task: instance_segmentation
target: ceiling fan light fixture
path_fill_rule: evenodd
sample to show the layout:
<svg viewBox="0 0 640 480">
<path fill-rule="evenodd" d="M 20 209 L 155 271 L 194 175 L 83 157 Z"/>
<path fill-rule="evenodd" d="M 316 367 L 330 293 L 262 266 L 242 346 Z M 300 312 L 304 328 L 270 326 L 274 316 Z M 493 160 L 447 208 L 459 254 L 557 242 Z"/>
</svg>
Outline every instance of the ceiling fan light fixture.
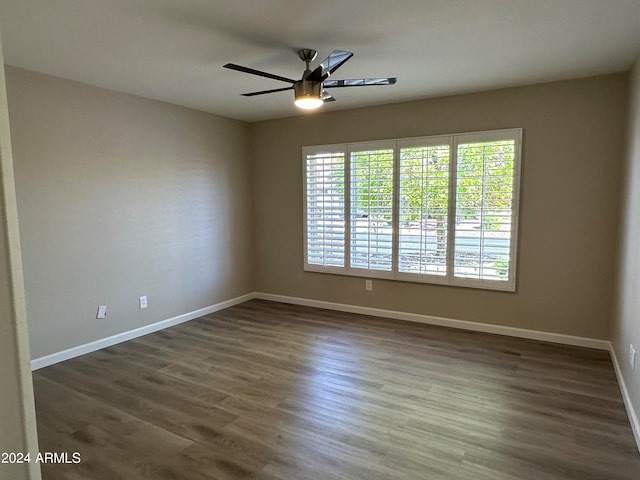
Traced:
<svg viewBox="0 0 640 480">
<path fill-rule="evenodd" d="M 295 99 L 294 104 L 299 108 L 307 110 L 311 110 L 316 109 L 323 105 L 324 101 L 321 98 L 313 96 L 307 96 L 303 97 L 299 97 Z"/>
<path fill-rule="evenodd" d="M 295 83 L 294 86 L 295 99 L 294 104 L 299 108 L 307 110 L 311 110 L 316 109 L 323 105 L 324 102 L 322 96 L 322 83 L 308 80 L 302 80 Z"/>
</svg>

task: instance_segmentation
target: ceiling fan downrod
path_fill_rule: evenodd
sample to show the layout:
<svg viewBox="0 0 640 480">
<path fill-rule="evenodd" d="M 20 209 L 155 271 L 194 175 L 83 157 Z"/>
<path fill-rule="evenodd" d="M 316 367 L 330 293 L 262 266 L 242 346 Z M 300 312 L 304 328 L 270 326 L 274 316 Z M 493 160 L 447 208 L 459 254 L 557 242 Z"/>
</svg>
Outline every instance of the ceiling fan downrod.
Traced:
<svg viewBox="0 0 640 480">
<path fill-rule="evenodd" d="M 316 59 L 317 55 L 317 51 L 313 49 L 301 49 L 297 52 L 300 59 L 305 62 L 306 66 L 305 71 L 303 75 L 304 80 L 311 72 L 310 67 L 310 63 Z"/>
</svg>

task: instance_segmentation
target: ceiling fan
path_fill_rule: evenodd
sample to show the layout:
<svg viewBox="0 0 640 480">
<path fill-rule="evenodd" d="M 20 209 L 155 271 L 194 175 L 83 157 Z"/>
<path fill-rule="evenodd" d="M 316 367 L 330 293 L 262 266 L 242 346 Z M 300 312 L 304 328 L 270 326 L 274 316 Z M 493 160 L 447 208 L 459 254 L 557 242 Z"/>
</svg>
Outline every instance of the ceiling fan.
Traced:
<svg viewBox="0 0 640 480">
<path fill-rule="evenodd" d="M 397 79 L 392 77 L 382 78 L 373 78 L 329 80 L 330 75 L 334 72 L 353 56 L 352 52 L 341 50 L 335 50 L 312 71 L 309 64 L 317 57 L 317 51 L 312 49 L 302 49 L 297 52 L 301 60 L 305 62 L 306 67 L 300 80 L 295 80 L 231 63 L 224 64 L 225 68 L 286 82 L 292 84 L 286 87 L 241 94 L 248 97 L 284 91 L 294 89 L 295 105 L 303 109 L 315 109 L 327 102 L 336 101 L 325 89 L 361 86 L 384 85 L 394 85 Z"/>
</svg>

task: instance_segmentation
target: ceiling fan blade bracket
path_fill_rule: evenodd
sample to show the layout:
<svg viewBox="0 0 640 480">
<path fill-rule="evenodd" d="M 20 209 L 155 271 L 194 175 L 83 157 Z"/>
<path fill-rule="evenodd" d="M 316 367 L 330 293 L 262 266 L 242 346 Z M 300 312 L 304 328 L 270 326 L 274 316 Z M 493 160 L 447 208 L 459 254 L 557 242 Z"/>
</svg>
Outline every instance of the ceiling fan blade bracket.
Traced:
<svg viewBox="0 0 640 480">
<path fill-rule="evenodd" d="M 319 66 L 306 76 L 305 79 L 310 80 L 317 82 L 321 82 L 327 78 L 328 74 L 325 77 L 324 73 L 324 70 L 321 64 Z"/>
<path fill-rule="evenodd" d="M 324 103 L 333 102 L 337 100 L 331 95 L 325 92 L 325 94 L 323 94 L 322 99 Z"/>
</svg>

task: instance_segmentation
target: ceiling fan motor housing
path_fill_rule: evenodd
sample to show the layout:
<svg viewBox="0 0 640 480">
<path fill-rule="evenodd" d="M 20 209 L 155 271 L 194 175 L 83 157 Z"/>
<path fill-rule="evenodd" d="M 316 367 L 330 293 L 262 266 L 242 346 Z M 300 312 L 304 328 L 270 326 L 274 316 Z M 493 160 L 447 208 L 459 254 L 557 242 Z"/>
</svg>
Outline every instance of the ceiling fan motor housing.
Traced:
<svg viewBox="0 0 640 480">
<path fill-rule="evenodd" d="M 321 97 L 322 91 L 322 83 L 317 81 L 307 80 L 303 79 L 295 82 L 294 86 L 295 98 L 308 97 L 313 97 L 317 98 Z"/>
</svg>

